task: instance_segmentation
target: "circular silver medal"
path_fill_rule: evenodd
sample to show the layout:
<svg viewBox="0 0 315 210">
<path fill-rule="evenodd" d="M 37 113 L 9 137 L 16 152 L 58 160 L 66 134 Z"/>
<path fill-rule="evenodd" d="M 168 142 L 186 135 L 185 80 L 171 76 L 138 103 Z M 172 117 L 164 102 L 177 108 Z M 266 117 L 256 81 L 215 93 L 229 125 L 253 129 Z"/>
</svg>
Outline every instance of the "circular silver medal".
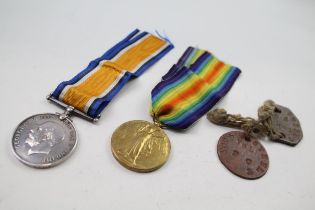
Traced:
<svg viewBox="0 0 315 210">
<path fill-rule="evenodd" d="M 20 161 L 29 166 L 37 168 L 46 168 L 55 166 L 62 162 L 67 158 L 68 158 L 75 148 L 77 142 L 76 131 L 72 121 L 68 118 L 61 118 L 59 114 L 44 113 L 46 114 L 40 114 L 34 115 L 26 119 L 19 124 L 14 133 L 12 140 L 12 145 L 14 154 Z"/>
</svg>

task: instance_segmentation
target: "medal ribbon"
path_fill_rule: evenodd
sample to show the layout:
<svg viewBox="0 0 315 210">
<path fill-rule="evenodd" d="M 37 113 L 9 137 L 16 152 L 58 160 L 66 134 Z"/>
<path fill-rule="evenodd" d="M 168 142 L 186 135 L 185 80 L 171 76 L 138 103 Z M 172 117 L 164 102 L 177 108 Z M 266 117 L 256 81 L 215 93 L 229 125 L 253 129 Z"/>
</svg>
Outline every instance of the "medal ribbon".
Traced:
<svg viewBox="0 0 315 210">
<path fill-rule="evenodd" d="M 137 29 L 106 52 L 100 57 L 90 62 L 86 68 L 70 80 L 60 83 L 52 94 L 52 97 L 85 113 L 89 116 L 93 118 L 97 117 L 113 98 L 130 79 L 138 77 L 146 70 L 166 54 L 174 47 L 168 40 L 151 34 L 147 32 L 141 32 Z"/>
<path fill-rule="evenodd" d="M 227 64 L 217 59 L 213 54 L 201 49 L 189 47 L 175 65 L 162 77 L 162 81 L 155 86 L 151 93 L 152 98 L 151 113 L 155 120 L 165 126 L 176 129 L 186 129 L 205 114 L 207 112 L 228 92 L 241 72 L 239 68 Z"/>
</svg>

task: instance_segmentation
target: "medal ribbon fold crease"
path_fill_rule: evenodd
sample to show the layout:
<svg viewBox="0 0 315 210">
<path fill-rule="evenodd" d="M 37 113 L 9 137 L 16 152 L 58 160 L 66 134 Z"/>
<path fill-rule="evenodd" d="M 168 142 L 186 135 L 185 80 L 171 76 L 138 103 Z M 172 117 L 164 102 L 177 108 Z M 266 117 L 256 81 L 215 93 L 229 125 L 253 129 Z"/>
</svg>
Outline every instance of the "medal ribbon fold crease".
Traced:
<svg viewBox="0 0 315 210">
<path fill-rule="evenodd" d="M 162 77 L 162 81 L 157 84 L 151 93 L 152 102 L 150 111 L 155 121 L 159 123 L 163 126 L 175 129 L 186 129 L 210 110 L 220 99 L 224 97 L 231 88 L 242 71 L 238 68 L 221 61 L 209 52 L 198 48 L 188 47 L 188 48 L 176 64 Z"/>
<path fill-rule="evenodd" d="M 100 57 L 90 62 L 88 66 L 78 74 L 70 80 L 60 83 L 51 95 L 54 98 L 84 113 L 93 118 L 98 117 L 102 111 L 129 80 L 138 77 L 151 66 L 174 48 L 173 44 L 167 39 L 145 32 L 140 32 L 140 30 L 136 29 L 106 52 Z"/>
</svg>

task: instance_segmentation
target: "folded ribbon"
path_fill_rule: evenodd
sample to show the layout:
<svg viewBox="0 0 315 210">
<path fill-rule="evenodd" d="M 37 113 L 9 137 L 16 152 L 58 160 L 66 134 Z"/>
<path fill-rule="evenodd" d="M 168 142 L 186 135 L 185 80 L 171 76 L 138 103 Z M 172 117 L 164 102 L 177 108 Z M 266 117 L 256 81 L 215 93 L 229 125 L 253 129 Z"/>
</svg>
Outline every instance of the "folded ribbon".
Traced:
<svg viewBox="0 0 315 210">
<path fill-rule="evenodd" d="M 151 93 L 152 98 L 151 113 L 155 120 L 165 126 L 176 129 L 186 129 L 212 108 L 230 89 L 241 72 L 238 68 L 225 63 L 219 60 L 213 55 L 207 51 L 196 48 L 189 47 L 175 65 L 162 77 L 162 81 L 155 86 Z"/>
<path fill-rule="evenodd" d="M 98 116 L 101 112 L 109 103 L 113 98 L 130 79 L 140 76 L 147 69 L 161 58 L 174 47 L 168 40 L 151 34 L 147 32 L 140 32 L 137 28 L 125 38 L 100 57 L 90 62 L 86 68 L 70 80 L 60 83 L 52 94 L 54 98 L 81 111 L 94 118 Z"/>
</svg>

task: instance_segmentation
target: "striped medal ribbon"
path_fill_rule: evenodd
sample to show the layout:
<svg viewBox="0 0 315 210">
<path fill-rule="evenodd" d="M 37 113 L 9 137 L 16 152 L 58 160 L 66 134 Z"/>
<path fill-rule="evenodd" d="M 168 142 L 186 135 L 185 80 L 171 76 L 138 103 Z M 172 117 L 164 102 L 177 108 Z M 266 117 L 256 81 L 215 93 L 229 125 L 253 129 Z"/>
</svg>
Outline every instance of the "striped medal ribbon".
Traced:
<svg viewBox="0 0 315 210">
<path fill-rule="evenodd" d="M 86 68 L 70 80 L 60 83 L 54 91 L 48 98 L 59 104 L 65 104 L 74 108 L 75 112 L 86 119 L 95 120 L 99 118 L 102 111 L 110 102 L 114 97 L 130 79 L 135 78 L 139 76 L 152 65 L 156 62 L 172 49 L 173 45 L 167 40 L 146 32 L 140 32 L 137 28 L 125 38 L 100 57 L 90 62 Z"/>
<path fill-rule="evenodd" d="M 212 54 L 204 50 L 196 48 L 189 47 L 185 52 L 177 64 L 174 65 L 167 74 L 163 77 L 161 82 L 156 85 L 151 94 L 152 95 L 151 114 L 156 122 L 157 122 L 163 126 L 175 129 L 185 129 L 187 128 L 199 119 L 213 107 L 231 88 L 241 72 L 239 68 L 232 66 L 221 61 Z"/>
<path fill-rule="evenodd" d="M 198 48 L 189 47 L 184 53 L 177 63 L 162 77 L 162 81 L 157 84 L 152 91 L 152 101 L 150 110 L 154 123 L 138 120 L 126 122 L 116 129 L 112 137 L 112 151 L 114 156 L 122 165 L 131 170 L 139 172 L 149 172 L 160 168 L 168 159 L 170 152 L 170 141 L 162 128 L 169 128 L 178 130 L 187 128 L 199 119 L 217 103 L 231 88 L 241 72 L 239 68 L 232 66 L 221 61 L 209 52 Z"/>
<path fill-rule="evenodd" d="M 57 88 L 46 98 L 67 110 L 61 114 L 46 113 L 34 115 L 21 122 L 16 129 L 13 135 L 12 142 L 13 152 L 19 160 L 29 166 L 37 168 L 45 168 L 57 165 L 66 159 L 74 150 L 77 143 L 77 133 L 70 116 L 75 114 L 83 118 L 94 122 L 98 120 L 102 111 L 129 80 L 138 77 L 146 70 L 171 50 L 173 46 L 167 39 L 156 36 L 147 32 L 140 32 L 137 28 L 125 38 L 119 42 L 100 57 L 90 62 L 86 68 L 70 80 L 60 83 Z"/>
</svg>

